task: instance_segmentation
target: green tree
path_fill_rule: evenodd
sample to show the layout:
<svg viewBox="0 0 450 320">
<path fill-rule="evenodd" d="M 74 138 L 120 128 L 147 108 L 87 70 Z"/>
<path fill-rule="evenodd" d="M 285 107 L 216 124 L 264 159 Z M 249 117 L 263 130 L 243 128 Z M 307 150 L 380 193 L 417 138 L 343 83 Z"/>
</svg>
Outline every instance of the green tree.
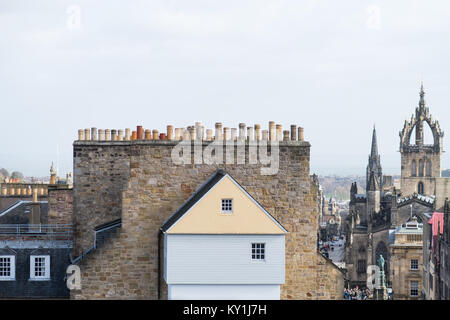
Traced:
<svg viewBox="0 0 450 320">
<path fill-rule="evenodd" d="M 13 179 L 18 179 L 22 180 L 24 177 L 22 173 L 17 171 L 13 171 L 15 172 L 12 172 L 11 177 Z"/>
</svg>

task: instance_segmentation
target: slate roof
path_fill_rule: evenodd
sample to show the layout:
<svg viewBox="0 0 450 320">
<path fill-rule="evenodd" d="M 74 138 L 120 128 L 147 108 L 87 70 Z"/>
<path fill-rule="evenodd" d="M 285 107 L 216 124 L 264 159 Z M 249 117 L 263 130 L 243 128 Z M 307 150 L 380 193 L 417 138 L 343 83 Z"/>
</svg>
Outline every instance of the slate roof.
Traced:
<svg viewBox="0 0 450 320">
<path fill-rule="evenodd" d="M 0 211 L 0 224 L 29 224 L 30 216 L 31 215 L 30 208 L 31 201 L 18 200 L 18 201 L 6 208 Z M 48 201 L 39 201 L 40 205 L 41 223 L 47 223 L 48 211 Z"/>
</svg>

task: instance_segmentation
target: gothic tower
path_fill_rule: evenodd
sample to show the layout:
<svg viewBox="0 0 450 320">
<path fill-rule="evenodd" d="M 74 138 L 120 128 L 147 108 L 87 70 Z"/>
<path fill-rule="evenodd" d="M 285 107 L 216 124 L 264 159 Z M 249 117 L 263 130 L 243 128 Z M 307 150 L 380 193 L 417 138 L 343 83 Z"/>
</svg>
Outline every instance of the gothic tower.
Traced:
<svg viewBox="0 0 450 320">
<path fill-rule="evenodd" d="M 369 179 L 372 172 L 376 173 L 375 174 L 376 179 L 378 179 L 379 184 L 382 185 L 382 169 L 380 159 L 380 155 L 378 154 L 378 150 L 376 132 L 375 126 L 374 125 L 373 132 L 372 143 L 371 148 L 371 152 L 368 159 L 368 163 L 366 173 L 366 184 L 367 188 L 365 189 L 368 189 L 369 183 Z"/>
<path fill-rule="evenodd" d="M 433 120 L 428 108 L 425 103 L 424 96 L 425 94 L 422 83 L 421 87 L 419 104 L 409 122 L 405 120 L 404 126 L 400 133 L 401 171 L 401 191 L 403 195 L 409 195 L 415 193 L 426 195 L 434 195 L 436 191 L 435 188 L 435 178 L 441 177 L 441 158 L 443 150 L 443 139 L 444 133 L 441 131 L 438 120 Z M 429 126 L 433 137 L 433 144 L 424 144 L 424 126 Z M 415 128 L 415 144 L 411 144 L 411 134 Z"/>
</svg>

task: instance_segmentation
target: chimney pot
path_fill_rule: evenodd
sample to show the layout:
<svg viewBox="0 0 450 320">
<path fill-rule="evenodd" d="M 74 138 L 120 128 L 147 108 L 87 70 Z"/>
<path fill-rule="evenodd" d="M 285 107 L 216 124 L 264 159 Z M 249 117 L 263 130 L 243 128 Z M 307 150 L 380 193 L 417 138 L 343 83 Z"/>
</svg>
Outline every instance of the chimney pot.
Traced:
<svg viewBox="0 0 450 320">
<path fill-rule="evenodd" d="M 106 141 L 110 141 L 111 139 L 111 130 L 109 129 L 105 129 L 105 139 Z"/>
<path fill-rule="evenodd" d="M 136 129 L 137 135 L 137 140 L 142 140 L 143 138 L 143 127 L 141 126 L 137 126 L 137 131 Z"/>
<path fill-rule="evenodd" d="M 256 124 L 254 125 L 255 131 L 255 140 L 260 141 L 258 140 L 262 140 L 261 139 L 260 124 Z"/>
<path fill-rule="evenodd" d="M 97 128 L 93 127 L 91 129 L 91 139 L 95 141 L 97 140 L 98 136 L 97 132 Z"/>
<path fill-rule="evenodd" d="M 173 126 L 171 125 L 167 125 L 167 140 L 173 140 Z"/>
<path fill-rule="evenodd" d="M 291 125 L 291 140 L 295 140 L 293 141 L 297 140 L 297 126 L 295 125 Z"/>
<path fill-rule="evenodd" d="M 150 129 L 146 129 L 145 132 L 145 140 L 152 140 L 152 133 Z"/>
<path fill-rule="evenodd" d="M 159 131 L 155 129 L 152 131 L 152 134 L 153 140 L 159 140 Z"/>
<path fill-rule="evenodd" d="M 125 140 L 131 140 L 131 132 L 130 128 L 126 128 L 125 131 Z"/>
<path fill-rule="evenodd" d="M 90 137 L 90 130 L 88 129 L 86 129 L 84 130 L 85 140 L 91 140 Z"/>
<path fill-rule="evenodd" d="M 137 140 L 137 132 L 136 131 L 132 131 L 131 141 L 132 140 L 134 140 L 132 141 Z"/>
<path fill-rule="evenodd" d="M 78 132 L 78 140 L 80 141 L 84 140 L 84 131 L 83 129 L 79 129 Z"/>
<path fill-rule="evenodd" d="M 300 141 L 304 141 L 304 128 L 302 127 L 298 127 L 298 140 Z"/>
</svg>

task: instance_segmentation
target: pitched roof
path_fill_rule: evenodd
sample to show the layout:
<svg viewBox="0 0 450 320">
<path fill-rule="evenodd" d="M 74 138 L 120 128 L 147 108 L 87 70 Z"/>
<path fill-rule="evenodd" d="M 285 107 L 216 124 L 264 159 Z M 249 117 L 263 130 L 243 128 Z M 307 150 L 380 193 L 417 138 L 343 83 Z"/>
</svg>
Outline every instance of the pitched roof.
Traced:
<svg viewBox="0 0 450 320">
<path fill-rule="evenodd" d="M 284 231 L 287 232 L 287 230 L 269 213 L 235 180 L 225 171 L 223 169 L 219 169 L 178 209 L 164 222 L 161 228 L 161 231 L 166 232 L 177 222 L 195 205 L 220 181 L 227 176 L 252 200 Z"/>
</svg>

